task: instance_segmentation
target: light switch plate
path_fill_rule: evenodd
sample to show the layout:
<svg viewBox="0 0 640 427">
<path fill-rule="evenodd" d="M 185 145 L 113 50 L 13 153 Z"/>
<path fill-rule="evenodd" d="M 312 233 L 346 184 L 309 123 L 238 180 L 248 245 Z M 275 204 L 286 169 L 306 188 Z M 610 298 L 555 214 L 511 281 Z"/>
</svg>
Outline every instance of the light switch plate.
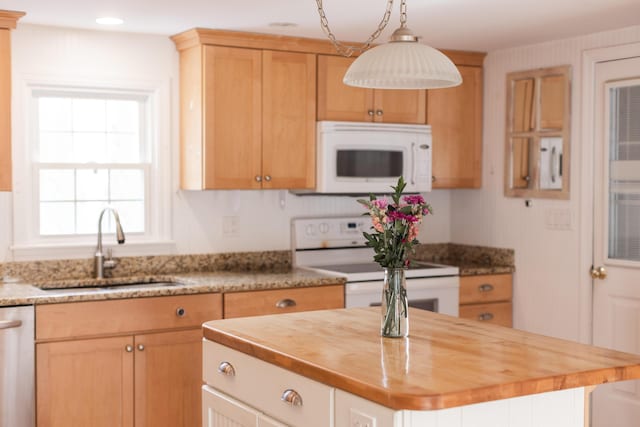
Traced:
<svg viewBox="0 0 640 427">
<path fill-rule="evenodd" d="M 545 213 L 545 225 L 547 229 L 552 230 L 571 230 L 572 225 L 571 216 L 571 209 L 547 209 Z"/>
</svg>

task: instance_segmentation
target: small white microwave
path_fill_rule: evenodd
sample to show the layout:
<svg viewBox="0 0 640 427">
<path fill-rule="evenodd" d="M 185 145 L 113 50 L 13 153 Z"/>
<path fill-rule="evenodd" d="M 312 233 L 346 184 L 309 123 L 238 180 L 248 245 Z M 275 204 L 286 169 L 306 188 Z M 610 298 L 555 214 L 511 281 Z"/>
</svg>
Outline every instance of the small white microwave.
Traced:
<svg viewBox="0 0 640 427">
<path fill-rule="evenodd" d="M 396 184 L 399 176 L 403 176 L 406 183 L 405 192 L 423 192 L 431 190 L 432 176 L 431 170 L 432 148 L 431 129 L 429 125 L 415 125 L 350 122 L 320 121 L 317 125 L 317 144 L 316 193 L 337 194 L 383 194 L 392 192 L 391 186 Z"/>
</svg>

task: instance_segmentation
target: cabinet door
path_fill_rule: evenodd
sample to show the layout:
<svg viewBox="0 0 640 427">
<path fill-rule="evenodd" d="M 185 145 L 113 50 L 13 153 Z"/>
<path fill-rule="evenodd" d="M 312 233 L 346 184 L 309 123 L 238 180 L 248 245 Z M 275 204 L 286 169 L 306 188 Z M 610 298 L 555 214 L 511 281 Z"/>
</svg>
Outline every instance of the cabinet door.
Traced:
<svg viewBox="0 0 640 427">
<path fill-rule="evenodd" d="M 36 344 L 37 422 L 38 427 L 119 427 L 132 427 L 134 422 L 133 409 L 133 361 L 134 357 L 132 336 L 108 338 Z"/>
<path fill-rule="evenodd" d="M 135 335 L 135 427 L 154 426 L 192 427 L 201 425 L 202 344 L 202 330 L 198 328 L 184 331 Z"/>
<path fill-rule="evenodd" d="M 214 46 L 204 46 L 204 98 L 203 102 L 204 116 L 204 154 L 204 189 L 242 189 L 261 188 L 261 183 L 255 178 L 261 176 L 261 162 L 262 82 L 261 67 L 262 51 L 254 49 L 232 48 Z"/>
<path fill-rule="evenodd" d="M 318 112 L 318 120 L 349 121 L 371 121 L 374 115 L 373 106 L 373 90 L 348 86 L 343 83 L 344 75 L 354 59 L 336 56 L 318 55 L 318 94 L 317 98 Z"/>
<path fill-rule="evenodd" d="M 315 55 L 289 52 L 263 51 L 263 82 L 262 161 L 263 189 L 313 189 L 315 185 L 315 150 L 316 96 L 316 64 Z"/>
<path fill-rule="evenodd" d="M 396 123 L 411 124 L 426 124 L 426 90 L 374 90 L 374 107 L 375 113 L 374 120 L 377 122 Z"/>
<path fill-rule="evenodd" d="M 432 126 L 433 146 L 433 171 L 434 179 L 433 188 L 477 188 L 481 187 L 482 167 L 482 67 L 458 66 L 464 82 L 459 86 L 452 88 L 429 90 L 427 96 L 427 123 Z"/>
<path fill-rule="evenodd" d="M 10 42 L 10 30 L 6 29 L 0 29 L 0 191 L 11 191 L 12 168 L 11 157 L 11 77 Z"/>
<path fill-rule="evenodd" d="M 203 409 L 202 414 L 204 421 L 203 426 L 210 427 L 253 427 L 257 426 L 258 412 L 252 408 L 237 401 L 207 386 L 202 386 L 202 399 Z"/>
</svg>

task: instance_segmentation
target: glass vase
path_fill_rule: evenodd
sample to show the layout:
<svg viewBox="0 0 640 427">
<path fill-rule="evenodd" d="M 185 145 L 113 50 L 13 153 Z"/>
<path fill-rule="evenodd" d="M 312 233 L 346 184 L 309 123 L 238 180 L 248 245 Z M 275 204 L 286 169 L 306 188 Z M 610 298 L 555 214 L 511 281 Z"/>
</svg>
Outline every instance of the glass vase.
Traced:
<svg viewBox="0 0 640 427">
<path fill-rule="evenodd" d="M 384 268 L 384 280 L 381 305 L 381 312 L 382 316 L 381 323 L 381 337 L 407 337 L 409 332 L 408 303 L 407 298 L 405 272 L 405 268 Z"/>
</svg>

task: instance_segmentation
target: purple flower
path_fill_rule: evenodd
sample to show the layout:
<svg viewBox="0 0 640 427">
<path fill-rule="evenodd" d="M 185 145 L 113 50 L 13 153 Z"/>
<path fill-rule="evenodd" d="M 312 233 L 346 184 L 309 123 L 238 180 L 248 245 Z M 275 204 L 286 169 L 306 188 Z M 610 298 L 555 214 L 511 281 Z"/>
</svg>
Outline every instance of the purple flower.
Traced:
<svg viewBox="0 0 640 427">
<path fill-rule="evenodd" d="M 408 195 L 403 197 L 403 199 L 406 203 L 411 205 L 420 204 L 425 204 L 425 202 L 424 198 L 420 195 Z"/>
<path fill-rule="evenodd" d="M 387 214 L 388 222 L 392 222 L 396 220 L 404 220 L 410 223 L 414 223 L 418 221 L 418 217 L 411 215 L 405 214 L 401 212 L 396 210 L 397 211 L 389 211 Z"/>
</svg>

